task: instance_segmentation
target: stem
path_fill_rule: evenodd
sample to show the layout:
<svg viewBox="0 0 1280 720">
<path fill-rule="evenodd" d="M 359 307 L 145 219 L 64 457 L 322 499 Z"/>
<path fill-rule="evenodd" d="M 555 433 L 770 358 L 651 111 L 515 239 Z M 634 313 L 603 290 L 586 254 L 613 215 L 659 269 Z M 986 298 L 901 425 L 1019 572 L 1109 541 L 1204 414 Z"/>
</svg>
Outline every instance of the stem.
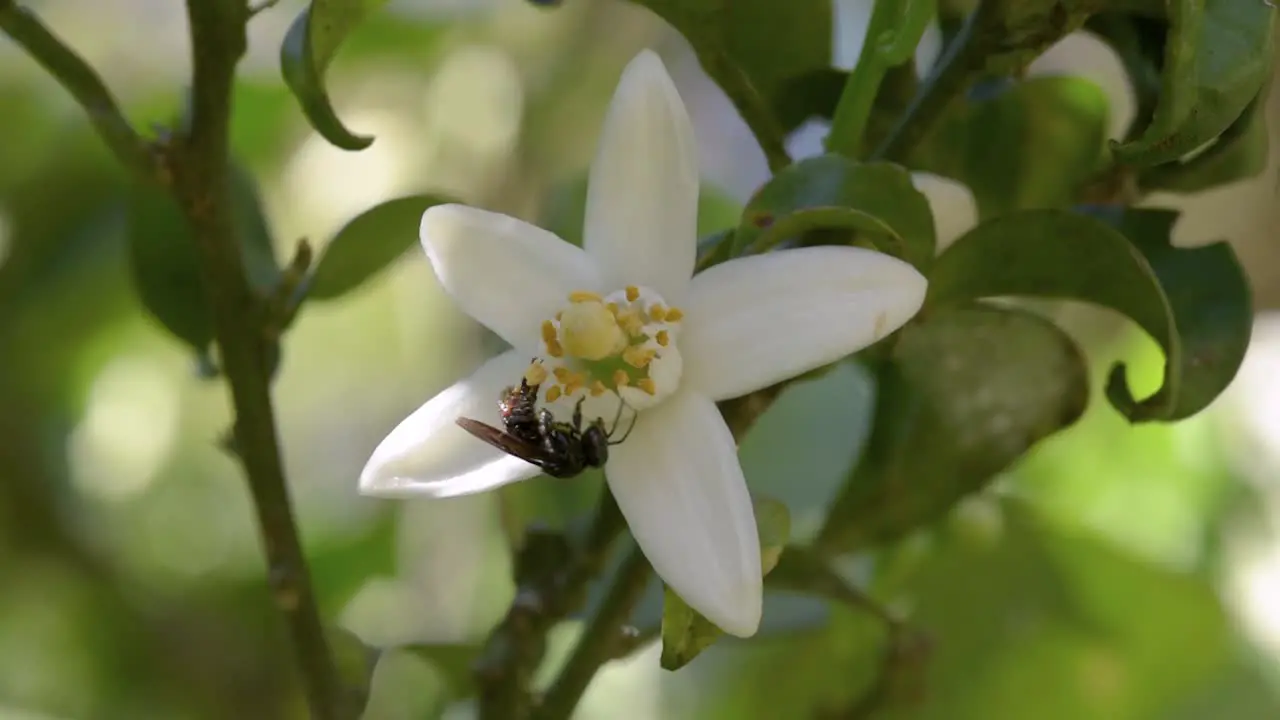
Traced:
<svg viewBox="0 0 1280 720">
<path fill-rule="evenodd" d="M 978 37 L 978 28 L 985 19 L 984 9 L 989 3 L 983 2 L 966 19 L 960 31 L 952 41 L 899 120 L 886 138 L 871 155 L 872 160 L 886 160 L 903 163 L 910 152 L 934 127 L 952 101 L 963 92 L 975 70 L 980 68 L 988 50 Z"/>
<path fill-rule="evenodd" d="M 355 714 L 342 708 L 340 685 L 316 605 L 282 467 L 270 393 L 265 339 L 261 329 L 262 305 L 246 279 L 233 217 L 230 195 L 229 124 L 235 68 L 246 47 L 245 25 L 249 16 L 244 0 L 187 0 L 194 56 L 190 132 L 176 142 L 172 159 L 175 189 L 190 224 L 201 260 L 201 276 L 214 314 L 215 335 L 235 412 L 234 437 L 253 498 L 267 561 L 268 577 L 277 607 L 284 613 L 291 635 L 313 718 L 335 720 Z"/>
<path fill-rule="evenodd" d="M 527 534 L 525 546 L 517 559 L 517 574 L 520 579 L 515 598 L 505 617 L 491 632 L 474 670 L 478 688 L 478 717 L 482 720 L 519 720 L 528 716 L 533 702 L 528 689 L 545 652 L 547 634 L 553 626 L 584 604 L 587 584 L 600 573 L 615 539 L 622 533 L 625 523 L 606 485 L 590 525 L 578 539 L 576 548 L 561 548 L 557 541 L 564 541 L 564 537 Z"/>
<path fill-rule="evenodd" d="M 147 180 L 156 178 L 159 167 L 156 157 L 149 146 L 125 118 L 111 93 L 97 73 L 77 54 L 46 28 L 32 12 L 10 0 L 0 0 L 0 28 L 28 53 L 66 89 L 85 110 L 94 129 L 121 163 Z"/>
<path fill-rule="evenodd" d="M 857 65 L 849 75 L 832 119 L 832 125 L 825 142 L 826 150 L 856 159 L 863 142 L 863 136 L 880 86 L 889 69 L 910 61 L 928 22 L 936 12 L 933 0 L 876 0 Z"/>
<path fill-rule="evenodd" d="M 625 646 L 623 628 L 648 584 L 652 569 L 638 546 L 633 545 L 613 579 L 606 597 L 585 629 L 576 647 L 534 715 L 537 720 L 568 720 L 600 667 L 617 656 Z"/>
</svg>

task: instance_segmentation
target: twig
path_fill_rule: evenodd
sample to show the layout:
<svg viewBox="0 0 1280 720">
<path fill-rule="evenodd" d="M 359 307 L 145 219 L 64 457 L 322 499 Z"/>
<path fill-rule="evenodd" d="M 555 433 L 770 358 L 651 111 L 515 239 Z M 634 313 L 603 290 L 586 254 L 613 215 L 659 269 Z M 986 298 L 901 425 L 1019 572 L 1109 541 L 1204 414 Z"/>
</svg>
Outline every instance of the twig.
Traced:
<svg viewBox="0 0 1280 720">
<path fill-rule="evenodd" d="M 175 191 L 191 226 L 200 258 L 201 277 L 213 312 L 216 338 L 235 411 L 234 437 L 255 505 L 274 599 L 287 620 L 313 718 L 337 720 L 355 716 L 356 710 L 345 708 L 340 684 L 319 615 L 284 476 L 269 389 L 270 372 L 262 329 L 263 307 L 246 278 L 230 198 L 229 125 L 235 68 L 246 47 L 245 26 L 249 16 L 245 0 L 187 0 L 193 51 L 192 101 L 189 134 L 177 138 L 170 155 Z"/>
<path fill-rule="evenodd" d="M 615 539 L 622 533 L 625 522 L 606 486 L 590 525 L 573 547 L 561 534 L 530 532 L 516 562 L 517 584 L 516 596 L 505 617 L 491 632 L 474 670 L 479 689 L 478 716 L 482 720 L 521 720 L 529 715 L 533 700 L 528 691 L 532 678 L 545 653 L 546 636 L 553 626 L 584 604 L 588 583 L 600 573 Z"/>
<path fill-rule="evenodd" d="M 585 629 L 580 640 L 552 686 L 548 690 L 541 705 L 535 710 L 534 717 L 538 720 L 568 720 L 599 669 L 607 662 L 617 657 L 627 642 L 624 627 L 635 605 L 643 594 L 653 570 L 639 547 L 633 545 L 616 574 L 602 603 Z"/>
<path fill-rule="evenodd" d="M 10 0 L 0 0 L 0 28 L 28 53 L 66 89 L 84 109 L 94 129 L 119 161 L 146 180 L 158 178 L 159 163 L 149 144 L 139 135 L 125 118 L 110 91 L 95 71 L 74 51 L 48 30 L 32 12 Z"/>
</svg>

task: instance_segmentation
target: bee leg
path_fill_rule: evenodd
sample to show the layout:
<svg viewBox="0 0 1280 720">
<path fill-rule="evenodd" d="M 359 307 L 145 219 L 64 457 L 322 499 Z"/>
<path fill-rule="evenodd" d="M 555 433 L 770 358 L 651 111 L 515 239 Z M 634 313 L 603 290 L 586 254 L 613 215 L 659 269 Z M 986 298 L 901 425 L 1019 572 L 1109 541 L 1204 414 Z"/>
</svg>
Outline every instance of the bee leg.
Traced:
<svg viewBox="0 0 1280 720">
<path fill-rule="evenodd" d="M 577 401 L 572 417 L 572 426 L 575 432 L 580 432 L 582 428 L 582 405 L 586 398 L 585 394 Z"/>
<path fill-rule="evenodd" d="M 635 426 L 638 416 L 638 412 L 633 409 L 632 418 L 630 423 L 626 431 L 621 438 L 615 441 L 611 437 L 613 433 L 610 433 L 609 442 L 610 445 L 617 445 L 622 443 L 628 438 Z M 614 432 L 617 428 L 617 423 L 615 420 Z"/>
</svg>

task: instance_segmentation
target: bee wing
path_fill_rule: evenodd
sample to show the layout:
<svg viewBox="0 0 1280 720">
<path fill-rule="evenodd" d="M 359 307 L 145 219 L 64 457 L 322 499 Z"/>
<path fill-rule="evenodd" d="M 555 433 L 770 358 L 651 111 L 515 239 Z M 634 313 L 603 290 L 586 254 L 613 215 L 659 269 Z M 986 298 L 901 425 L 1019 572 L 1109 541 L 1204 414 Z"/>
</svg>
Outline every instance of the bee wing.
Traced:
<svg viewBox="0 0 1280 720">
<path fill-rule="evenodd" d="M 539 446 L 525 441 L 490 425 L 471 418 L 459 417 L 456 421 L 458 425 L 475 437 L 502 451 L 539 467 L 545 467 L 545 460 L 543 456 L 543 449 Z"/>
</svg>

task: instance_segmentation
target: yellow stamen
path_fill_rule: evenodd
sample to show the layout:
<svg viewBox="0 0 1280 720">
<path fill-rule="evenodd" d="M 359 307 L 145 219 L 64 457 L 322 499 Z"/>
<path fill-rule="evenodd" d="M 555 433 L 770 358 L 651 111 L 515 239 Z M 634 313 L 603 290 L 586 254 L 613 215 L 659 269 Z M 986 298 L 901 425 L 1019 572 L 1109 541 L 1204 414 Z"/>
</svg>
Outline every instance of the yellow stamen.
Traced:
<svg viewBox="0 0 1280 720">
<path fill-rule="evenodd" d="M 640 296 L 639 289 L 635 286 L 627 286 L 625 289 L 625 296 L 629 302 L 635 302 Z"/>
<path fill-rule="evenodd" d="M 670 339 L 667 330 L 661 330 L 656 335 L 654 339 L 657 344 L 662 347 L 667 347 Z"/>
<path fill-rule="evenodd" d="M 557 330 L 554 324 L 549 320 L 545 320 L 541 326 L 541 337 L 544 342 L 548 344 L 557 341 Z"/>
<path fill-rule="evenodd" d="M 570 382 L 565 384 L 564 389 L 564 395 L 571 396 L 583 387 L 583 382 L 581 377 L 575 377 L 570 380 Z"/>
<path fill-rule="evenodd" d="M 666 307 L 656 303 L 649 308 L 648 313 L 650 320 L 654 322 L 660 322 L 664 321 L 667 313 Z"/>
<path fill-rule="evenodd" d="M 606 386 L 599 380 L 596 380 L 591 383 L 589 390 L 591 397 L 598 397 L 604 394 L 607 390 Z"/>
<path fill-rule="evenodd" d="M 683 319 L 684 314 L 682 310 L 672 307 L 674 308 L 669 308 L 665 314 L 665 322 L 678 322 Z"/>
<path fill-rule="evenodd" d="M 606 304 L 606 308 L 616 319 L 619 315 L 620 309 L 617 303 L 611 302 Z"/>
<path fill-rule="evenodd" d="M 541 385 L 548 378 L 548 373 L 544 366 L 540 363 L 535 362 L 528 367 L 524 374 L 525 381 L 530 385 Z"/>
<path fill-rule="evenodd" d="M 625 310 L 620 312 L 617 318 L 618 323 L 628 335 L 635 337 L 639 335 L 643 329 L 644 322 L 637 312 L 630 310 Z"/>
<path fill-rule="evenodd" d="M 629 375 L 623 369 L 616 369 L 613 375 L 613 382 L 616 387 L 624 387 L 628 385 L 630 381 Z"/>
<path fill-rule="evenodd" d="M 560 398 L 562 391 L 559 385 L 553 385 L 546 391 L 546 402 L 554 402 Z"/>
<path fill-rule="evenodd" d="M 651 395 L 656 395 L 656 386 L 654 382 L 651 378 L 642 378 L 637 381 L 636 386 L 643 391 Z"/>
<path fill-rule="evenodd" d="M 571 370 L 565 367 L 561 366 L 553 369 L 553 373 L 556 379 L 561 383 L 567 383 L 569 379 L 573 374 Z"/>
<path fill-rule="evenodd" d="M 563 315 L 563 311 L 557 311 L 554 317 L 557 322 L 561 321 Z"/>
<path fill-rule="evenodd" d="M 551 341 L 546 343 L 547 354 L 555 358 L 559 358 L 563 356 L 563 349 L 558 341 Z"/>
<path fill-rule="evenodd" d="M 580 291 L 572 291 L 569 295 L 569 301 L 572 303 L 580 303 L 593 301 L 596 302 L 602 302 L 603 298 L 596 293 L 588 291 Z"/>
<path fill-rule="evenodd" d="M 627 364 L 637 368 L 641 368 L 645 367 L 653 360 L 656 355 L 655 351 L 651 349 L 643 348 L 639 346 L 628 346 L 622 353 L 622 358 Z"/>
</svg>

